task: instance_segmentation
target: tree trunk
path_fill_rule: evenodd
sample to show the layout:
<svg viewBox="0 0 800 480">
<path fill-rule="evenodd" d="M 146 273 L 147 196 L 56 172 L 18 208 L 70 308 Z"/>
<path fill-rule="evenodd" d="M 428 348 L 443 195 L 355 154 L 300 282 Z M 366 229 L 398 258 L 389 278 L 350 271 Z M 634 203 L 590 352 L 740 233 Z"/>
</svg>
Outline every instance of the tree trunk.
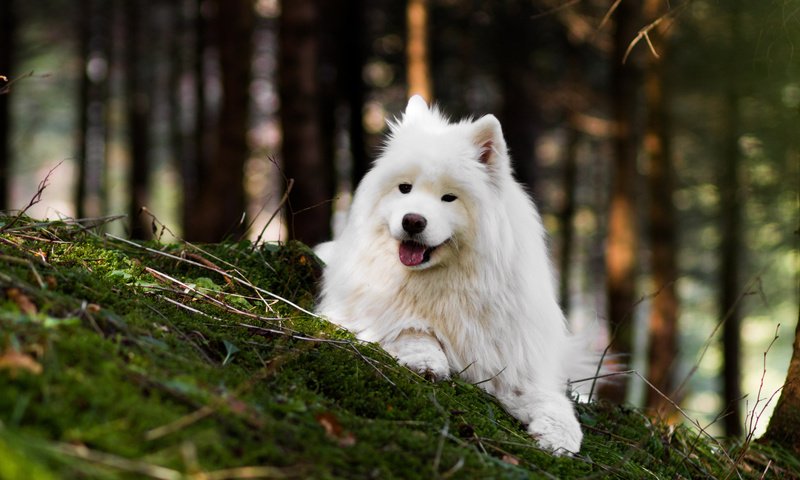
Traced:
<svg viewBox="0 0 800 480">
<path fill-rule="evenodd" d="M 574 232 L 574 219 L 576 206 L 577 172 L 577 147 L 580 135 L 574 121 L 571 119 L 566 135 L 566 144 L 564 154 L 563 189 L 564 193 L 564 203 L 559 214 L 561 237 L 559 264 L 559 294 L 561 306 L 565 316 L 568 316 L 570 304 L 569 295 L 571 253 L 573 248 Z"/>
<path fill-rule="evenodd" d="M 125 18 L 128 41 L 126 55 L 126 83 L 128 134 L 130 147 L 129 208 L 130 236 L 136 239 L 147 239 L 152 237 L 151 223 L 149 218 L 141 214 L 142 207 L 146 207 L 149 201 L 150 144 L 149 139 L 150 112 L 151 108 L 147 77 L 150 68 L 144 60 L 149 50 L 146 31 L 142 24 L 143 19 L 141 14 L 146 11 L 140 1 L 129 0 L 124 3 L 125 7 Z"/>
<path fill-rule="evenodd" d="M 0 45 L 4 45 L 0 50 L 0 75 L 6 76 L 7 80 L 0 80 L 0 211 L 7 210 L 9 206 L 9 169 L 11 162 L 10 135 L 11 131 L 10 116 L 10 90 L 5 87 L 14 74 L 13 58 L 15 50 L 14 46 L 16 25 L 16 19 L 13 0 L 0 0 Z"/>
<path fill-rule="evenodd" d="M 740 134 L 740 122 L 739 89 L 737 83 L 740 38 L 739 3 L 735 0 L 731 6 L 731 31 L 733 36 L 727 66 L 729 77 L 725 95 L 725 104 L 722 155 L 719 167 L 720 172 L 721 228 L 722 238 L 720 262 L 720 288 L 719 311 L 721 317 L 726 318 L 723 327 L 723 402 L 727 409 L 724 419 L 725 432 L 728 437 L 740 437 L 743 432 L 742 416 L 741 363 L 741 341 L 740 337 L 741 323 L 741 314 L 737 305 L 740 292 L 739 272 L 740 262 L 743 254 L 741 242 L 741 230 L 742 200 L 739 179 L 740 158 L 738 142 Z"/>
<path fill-rule="evenodd" d="M 207 178 L 208 164 L 210 159 L 206 147 L 206 83 L 205 62 L 207 21 L 203 11 L 203 0 L 187 0 L 192 17 L 192 27 L 191 69 L 193 73 L 193 92 L 192 103 L 193 123 L 189 132 L 185 136 L 185 151 L 180 161 L 181 183 L 183 201 L 181 211 L 184 239 L 191 241 L 197 241 L 201 239 L 202 225 L 206 222 L 198 208 L 199 196 L 202 190 L 201 179 Z"/>
<path fill-rule="evenodd" d="M 76 155 L 78 163 L 78 171 L 75 194 L 76 214 L 78 218 L 97 217 L 106 213 L 107 208 L 106 185 L 106 168 L 107 158 L 109 73 L 111 62 L 111 25 L 115 21 L 112 9 L 114 4 L 110 2 L 91 0 L 82 0 L 80 12 L 80 52 L 82 71 L 79 90 L 78 121 L 78 128 L 76 136 Z"/>
<path fill-rule="evenodd" d="M 777 404 L 773 412 L 766 433 L 761 439 L 776 443 L 800 455 L 800 312 L 796 329 L 792 355 L 785 383 Z"/>
<path fill-rule="evenodd" d="M 652 302 L 649 323 L 649 345 L 647 378 L 664 395 L 669 394 L 674 386 L 673 363 L 677 355 L 677 328 L 678 300 L 675 283 L 678 275 L 676 257 L 676 223 L 672 198 L 674 187 L 674 176 L 671 157 L 670 140 L 666 70 L 667 41 L 665 37 L 661 37 L 664 41 L 659 42 L 657 47 L 660 58 L 650 55 L 645 73 L 645 94 L 647 113 L 644 147 L 647 163 L 647 182 L 650 193 L 649 214 L 649 236 L 651 247 L 651 265 L 653 282 L 658 291 Z M 646 407 L 664 416 L 671 406 L 669 401 L 655 390 L 648 389 L 646 395 Z M 663 3 L 659 0 L 648 0 L 645 6 L 647 18 L 651 21 L 657 19 Z"/>
<path fill-rule="evenodd" d="M 342 71 L 341 80 L 341 87 L 346 96 L 346 101 L 349 113 L 349 140 L 352 159 L 352 172 L 351 176 L 352 188 L 356 187 L 369 168 L 369 161 L 366 149 L 366 142 L 363 124 L 363 112 L 366 89 L 362 74 L 366 57 L 364 41 L 365 30 L 364 25 L 366 18 L 364 10 L 366 6 L 364 0 L 345 0 L 346 7 L 343 28 L 344 45 L 339 53 L 339 64 Z"/>
<path fill-rule="evenodd" d="M 320 7 L 316 0 L 284 0 L 281 5 L 281 15 L 279 21 L 279 69 L 278 78 L 280 102 L 280 116 L 283 134 L 282 145 L 284 172 L 287 178 L 294 179 L 294 185 L 290 193 L 286 214 L 286 218 L 290 236 L 312 246 L 330 238 L 331 202 L 334 194 L 333 161 L 323 154 L 328 150 L 322 130 L 322 121 L 320 95 L 319 62 L 320 50 L 319 39 L 317 35 L 320 18 Z"/>
<path fill-rule="evenodd" d="M 203 217 L 192 237 L 201 242 L 217 242 L 231 236 L 238 237 L 244 234 L 246 211 L 244 188 L 244 166 L 250 152 L 248 143 L 250 86 L 252 75 L 252 63 L 254 18 L 253 3 L 249 0 L 222 1 L 216 0 L 215 5 L 222 94 L 219 117 L 217 123 L 215 149 L 206 173 L 201 179 L 202 185 L 194 214 Z"/>
<path fill-rule="evenodd" d="M 513 159 L 516 177 L 536 198 L 536 173 L 537 161 L 535 153 L 538 113 L 535 91 L 537 84 L 528 60 L 531 50 L 536 44 L 536 39 L 532 36 L 536 31 L 530 23 L 530 9 L 522 2 L 501 2 L 496 7 L 495 38 L 498 44 L 497 55 L 499 81 L 502 92 L 503 104 L 499 115 L 507 145 Z"/>
<path fill-rule="evenodd" d="M 430 72 L 430 65 L 428 39 L 428 23 L 429 11 L 428 0 L 408 0 L 406 12 L 407 36 L 406 52 L 407 58 L 407 79 L 409 96 L 420 94 L 428 103 L 433 100 L 432 84 Z"/>
<path fill-rule="evenodd" d="M 635 36 L 635 11 L 630 2 L 621 2 L 614 13 L 615 29 L 613 36 L 612 73 L 610 99 L 614 126 L 613 141 L 612 184 L 611 188 L 606 252 L 607 295 L 609 324 L 612 335 L 611 352 L 617 354 L 631 354 L 632 321 L 634 306 L 638 237 L 636 221 L 636 210 L 635 187 L 638 183 L 636 168 L 636 146 L 634 124 L 636 97 L 636 72 L 634 63 L 630 58 L 623 64 L 623 59 L 628 46 Z M 627 378 L 619 377 L 615 382 L 604 385 L 600 393 L 609 400 L 622 403 L 625 399 L 627 390 Z"/>
</svg>

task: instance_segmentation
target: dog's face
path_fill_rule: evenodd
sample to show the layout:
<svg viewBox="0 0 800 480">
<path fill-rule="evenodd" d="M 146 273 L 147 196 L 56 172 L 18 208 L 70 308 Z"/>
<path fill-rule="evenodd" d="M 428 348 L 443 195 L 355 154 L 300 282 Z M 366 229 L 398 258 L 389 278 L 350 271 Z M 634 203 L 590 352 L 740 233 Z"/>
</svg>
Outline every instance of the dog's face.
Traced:
<svg viewBox="0 0 800 480">
<path fill-rule="evenodd" d="M 420 270 L 443 264 L 456 253 L 460 239 L 468 233 L 469 217 L 467 206 L 469 200 L 465 195 L 465 191 L 444 175 L 428 176 L 423 169 L 413 169 L 395 177 L 394 181 L 386 186 L 390 190 L 386 192 L 380 207 L 380 213 L 391 237 L 398 242 L 398 260 L 409 269 Z"/>
<path fill-rule="evenodd" d="M 442 266 L 474 246 L 485 215 L 492 215 L 493 193 L 503 177 L 510 177 L 508 159 L 499 123 L 491 114 L 478 120 L 450 123 L 434 109 L 430 109 L 420 97 L 412 97 L 401 122 L 391 124 L 391 133 L 383 151 L 365 180 L 364 192 L 356 201 L 376 203 L 363 205 L 358 211 L 372 212 L 384 237 L 390 237 L 397 250 L 393 253 L 401 264 L 412 270 L 422 270 Z"/>
</svg>

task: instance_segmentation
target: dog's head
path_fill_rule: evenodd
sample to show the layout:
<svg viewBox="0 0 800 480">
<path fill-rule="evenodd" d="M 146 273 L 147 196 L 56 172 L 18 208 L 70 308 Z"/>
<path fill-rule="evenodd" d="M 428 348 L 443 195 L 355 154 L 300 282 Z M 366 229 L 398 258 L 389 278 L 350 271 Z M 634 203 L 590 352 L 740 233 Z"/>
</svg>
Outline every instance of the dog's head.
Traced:
<svg viewBox="0 0 800 480">
<path fill-rule="evenodd" d="M 492 215 L 492 192 L 497 191 L 505 175 L 510 178 L 510 166 L 500 125 L 495 116 L 487 115 L 476 121 L 448 122 L 435 108 L 431 109 L 420 96 L 413 96 L 401 120 L 390 124 L 391 131 L 383 151 L 370 174 L 375 177 L 380 190 L 377 212 L 383 226 L 397 243 L 397 255 L 400 262 L 411 270 L 423 270 L 439 265 L 446 265 L 449 260 L 474 243 L 470 237 L 478 235 L 480 222 L 485 221 L 484 215 Z"/>
</svg>

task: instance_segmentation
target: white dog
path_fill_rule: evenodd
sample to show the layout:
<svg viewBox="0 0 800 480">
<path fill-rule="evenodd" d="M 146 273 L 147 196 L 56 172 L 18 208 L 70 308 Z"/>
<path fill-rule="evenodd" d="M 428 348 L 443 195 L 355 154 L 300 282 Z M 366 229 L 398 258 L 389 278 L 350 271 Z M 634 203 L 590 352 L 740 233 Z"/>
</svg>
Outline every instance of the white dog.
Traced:
<svg viewBox="0 0 800 480">
<path fill-rule="evenodd" d="M 455 372 L 494 395 L 512 415 L 519 419 L 542 447 L 561 454 L 579 452 L 583 434 L 566 391 L 568 379 L 591 375 L 591 355 L 568 332 L 555 294 L 553 274 L 547 253 L 543 226 L 534 204 L 514 178 L 500 123 L 491 114 L 474 121 L 450 123 L 435 109 L 430 109 L 420 96 L 412 97 L 401 120 L 390 124 L 391 133 L 383 151 L 356 190 L 349 216 L 339 237 L 316 248 L 325 265 L 318 312 L 366 341 L 378 342 L 408 368 L 440 380 Z"/>
</svg>

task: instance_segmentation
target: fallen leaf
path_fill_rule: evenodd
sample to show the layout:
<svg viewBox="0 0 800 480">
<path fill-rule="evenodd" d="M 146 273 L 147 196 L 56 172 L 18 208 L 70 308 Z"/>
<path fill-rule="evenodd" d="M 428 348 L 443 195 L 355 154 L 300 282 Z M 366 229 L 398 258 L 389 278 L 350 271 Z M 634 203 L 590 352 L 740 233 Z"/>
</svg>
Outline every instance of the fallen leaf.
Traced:
<svg viewBox="0 0 800 480">
<path fill-rule="evenodd" d="M 21 312 L 27 315 L 35 315 L 38 310 L 35 304 L 31 301 L 29 297 L 23 293 L 19 288 L 8 288 L 6 292 L 7 297 L 13 301 L 19 308 Z"/>
<path fill-rule="evenodd" d="M 344 430 L 338 420 L 332 412 L 325 412 L 316 415 L 316 420 L 324 429 L 328 437 L 336 441 L 342 447 L 349 447 L 355 445 L 356 441 L 355 436 L 350 432 Z"/>
<path fill-rule="evenodd" d="M 42 366 L 31 356 L 12 349 L 9 349 L 0 356 L 0 369 L 6 369 L 10 370 L 12 378 L 16 376 L 19 370 L 23 370 L 36 375 L 41 374 L 42 370 Z"/>
</svg>

